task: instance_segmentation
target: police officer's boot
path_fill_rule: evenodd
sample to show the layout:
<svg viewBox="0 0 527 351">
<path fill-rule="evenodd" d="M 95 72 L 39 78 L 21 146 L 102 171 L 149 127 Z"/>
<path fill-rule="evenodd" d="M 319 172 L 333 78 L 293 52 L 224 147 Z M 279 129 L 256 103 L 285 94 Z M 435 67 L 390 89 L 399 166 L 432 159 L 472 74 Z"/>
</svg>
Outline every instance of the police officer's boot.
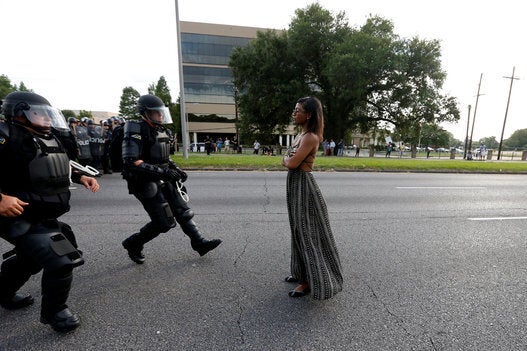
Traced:
<svg viewBox="0 0 527 351">
<path fill-rule="evenodd" d="M 145 257 L 142 252 L 143 244 L 140 240 L 139 233 L 136 233 L 126 239 L 122 242 L 123 247 L 128 251 L 128 254 L 131 260 L 138 264 L 143 264 L 145 260 Z"/>
<path fill-rule="evenodd" d="M 186 222 L 180 223 L 181 227 L 184 232 L 191 240 L 191 247 L 196 251 L 202 256 L 215 248 L 223 242 L 219 239 L 208 240 L 202 237 L 202 236 L 193 220 L 189 220 Z"/>
<path fill-rule="evenodd" d="M 28 270 L 24 269 L 18 260 L 17 256 L 13 255 L 4 261 L 1 266 L 0 277 L 0 306 L 6 309 L 13 310 L 23 308 L 31 305 L 35 302 L 31 295 L 22 295 L 16 293 L 21 286 L 30 278 L 31 274 Z"/>
<path fill-rule="evenodd" d="M 128 255 L 135 263 L 139 264 L 143 264 L 145 260 L 145 257 L 142 251 L 145 243 L 149 242 L 160 234 L 160 229 L 152 221 L 140 229 L 139 233 L 134 234 L 122 242 L 123 247 L 128 251 Z"/>
<path fill-rule="evenodd" d="M 66 303 L 71 286 L 72 278 L 72 268 L 67 266 L 53 271 L 44 271 L 42 278 L 42 304 L 40 321 L 44 324 L 48 324 L 56 331 L 65 333 L 74 330 L 80 325 L 80 321 L 78 317 L 70 311 Z"/>
</svg>

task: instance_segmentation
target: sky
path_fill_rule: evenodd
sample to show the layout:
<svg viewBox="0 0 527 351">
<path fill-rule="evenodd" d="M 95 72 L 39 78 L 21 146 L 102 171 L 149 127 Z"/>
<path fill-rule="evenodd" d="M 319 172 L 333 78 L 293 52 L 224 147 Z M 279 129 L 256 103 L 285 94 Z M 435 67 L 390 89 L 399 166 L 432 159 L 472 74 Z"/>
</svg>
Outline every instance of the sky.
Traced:
<svg viewBox="0 0 527 351">
<path fill-rule="evenodd" d="M 165 76 L 174 101 L 179 94 L 179 86 L 175 0 L 97 0 L 83 1 L 61 0 L 0 0 L 0 39 L 0 75 L 6 75 L 14 85 L 22 82 L 29 88 L 47 98 L 55 107 L 63 109 L 118 112 L 122 89 L 130 85 L 142 94 L 146 94 L 149 85 L 156 82 L 161 76 Z M 521 1 L 513 0 L 492 1 L 460 0 L 429 1 L 425 0 L 376 0 L 360 1 L 338 0 L 318 0 L 319 5 L 333 13 L 344 12 L 350 26 L 357 28 L 363 25 L 369 16 L 378 15 L 393 22 L 395 33 L 404 38 L 436 39 L 440 41 L 442 67 L 447 75 L 443 88 L 443 93 L 457 98 L 462 117 L 457 124 L 446 124 L 442 126 L 460 140 L 465 138 L 471 104 L 469 136 L 474 118 L 473 140 L 494 136 L 500 140 L 508 104 L 504 140 L 516 130 L 527 128 L 527 46 L 524 41 L 527 26 Z M 271 0 L 261 1 L 239 0 L 179 0 L 179 19 L 189 21 L 280 29 L 287 29 L 297 9 L 304 8 L 317 1 L 299 0 Z M 480 93 L 476 110 L 476 99 L 481 74 Z M 514 67 L 516 79 L 511 80 Z"/>
</svg>

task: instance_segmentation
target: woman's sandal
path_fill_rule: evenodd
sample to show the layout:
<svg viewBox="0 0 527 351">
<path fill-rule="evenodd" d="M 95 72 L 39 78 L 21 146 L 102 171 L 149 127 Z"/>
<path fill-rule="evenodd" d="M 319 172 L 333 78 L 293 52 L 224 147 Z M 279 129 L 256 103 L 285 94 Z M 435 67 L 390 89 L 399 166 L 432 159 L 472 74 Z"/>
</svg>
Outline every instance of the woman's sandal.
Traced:
<svg viewBox="0 0 527 351">
<path fill-rule="evenodd" d="M 295 298 L 299 297 L 303 297 L 307 295 L 311 292 L 311 289 L 308 287 L 304 288 L 306 289 L 300 290 L 296 290 L 296 287 L 295 289 L 290 291 L 289 294 L 290 297 L 294 297 Z"/>
<path fill-rule="evenodd" d="M 286 276 L 284 280 L 289 283 L 297 283 L 300 281 L 292 276 Z"/>
</svg>

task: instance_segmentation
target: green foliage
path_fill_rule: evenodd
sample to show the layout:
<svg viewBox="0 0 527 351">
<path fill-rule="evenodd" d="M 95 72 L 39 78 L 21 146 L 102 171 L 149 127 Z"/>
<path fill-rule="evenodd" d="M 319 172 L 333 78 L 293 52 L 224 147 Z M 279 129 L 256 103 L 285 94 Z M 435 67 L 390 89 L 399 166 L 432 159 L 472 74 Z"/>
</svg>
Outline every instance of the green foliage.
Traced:
<svg viewBox="0 0 527 351">
<path fill-rule="evenodd" d="M 61 111 L 64 116 L 66 119 L 70 117 L 76 117 L 76 115 L 74 111 L 70 110 L 63 110 Z"/>
<path fill-rule="evenodd" d="M 234 84 L 238 90 L 236 96 L 240 118 L 239 123 L 243 135 L 242 140 L 254 139 L 265 140 L 271 137 L 274 132 L 282 132 L 289 123 L 292 110 L 296 100 L 292 100 L 292 96 L 298 97 L 304 95 L 308 90 L 303 87 L 300 78 L 294 68 L 294 60 L 288 48 L 288 43 L 285 33 L 270 32 L 258 33 L 257 38 L 249 43 L 245 48 L 236 48 L 231 57 L 231 66 L 233 70 Z"/>
<path fill-rule="evenodd" d="M 377 129 L 396 128 L 416 142 L 418 138 L 417 127 L 420 123 L 438 123 L 444 121 L 456 121 L 460 118 L 456 99 L 440 93 L 446 75 L 441 66 L 439 40 L 402 39 L 394 33 L 392 22 L 377 16 L 370 17 L 360 29 L 350 28 L 344 18 L 344 13 L 333 15 L 318 4 L 313 4 L 303 9 L 297 10 L 288 30 L 282 33 L 269 32 L 260 34 L 245 47 L 236 49 L 232 54 L 230 64 L 233 72 L 234 84 L 238 91 L 238 100 L 241 116 L 240 127 L 243 133 L 261 138 L 283 128 L 290 120 L 290 111 L 299 97 L 307 95 L 317 95 L 323 103 L 326 121 L 325 135 L 334 139 L 343 138 L 347 131 L 355 129 L 362 131 Z"/>
<path fill-rule="evenodd" d="M 24 91 L 33 92 L 33 90 L 27 88 L 23 82 L 20 82 L 20 84 L 18 88 L 18 91 Z"/>
<path fill-rule="evenodd" d="M 521 130 L 516 130 L 508 139 L 504 140 L 504 145 L 505 145 L 510 148 L 523 148 L 527 147 L 527 129 L 519 129 Z"/>
<path fill-rule="evenodd" d="M 3 75 L 0 75 L 0 99 L 2 99 L 10 93 L 16 91 L 26 91 L 33 92 L 33 90 L 27 88 L 23 82 L 20 82 L 20 86 L 19 84 L 18 88 L 16 84 L 12 84 L 10 79 L 5 75 L 1 74 Z"/>
<path fill-rule="evenodd" d="M 5 75 L 0 75 L 0 99 L 2 99 L 10 93 L 16 90 L 14 86 L 11 83 L 10 79 Z"/>
<path fill-rule="evenodd" d="M 93 118 L 92 112 L 91 111 L 81 110 L 80 110 L 78 115 L 79 119 L 83 117 L 92 118 Z"/>
<path fill-rule="evenodd" d="M 137 118 L 136 105 L 140 95 L 138 91 L 132 87 L 124 87 L 123 90 L 119 106 L 119 115 L 128 118 Z"/>
<path fill-rule="evenodd" d="M 445 130 L 437 124 L 429 123 L 424 123 L 421 127 L 417 132 L 420 137 L 420 145 L 424 147 L 428 146 L 433 147 L 443 147 L 447 148 L 451 146 L 451 142 L 453 138 L 451 133 Z M 413 142 L 411 144 L 418 145 L 419 141 L 416 142 L 403 138 L 400 140 Z"/>
<path fill-rule="evenodd" d="M 488 137 L 482 138 L 479 140 L 477 145 L 479 145 L 484 144 L 485 145 L 487 149 L 498 149 L 499 145 L 499 142 L 497 141 L 495 136 L 491 136 L 493 137 Z M 527 139 L 525 139 L 526 143 L 523 145 L 518 145 L 521 146 L 527 146 Z M 527 133 L 526 136 L 527 138 Z"/>
<path fill-rule="evenodd" d="M 172 103 L 171 99 L 170 90 L 168 87 L 166 80 L 164 76 L 161 76 L 155 85 L 153 82 L 148 88 L 148 93 L 154 95 L 158 97 L 164 102 L 166 106 L 170 106 Z"/>
</svg>

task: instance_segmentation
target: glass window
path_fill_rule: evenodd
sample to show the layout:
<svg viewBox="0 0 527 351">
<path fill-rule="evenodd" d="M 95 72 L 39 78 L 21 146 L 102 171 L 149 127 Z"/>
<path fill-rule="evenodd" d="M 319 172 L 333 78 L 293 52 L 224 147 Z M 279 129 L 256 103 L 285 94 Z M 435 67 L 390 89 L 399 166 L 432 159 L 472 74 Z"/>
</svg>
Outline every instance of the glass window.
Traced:
<svg viewBox="0 0 527 351">
<path fill-rule="evenodd" d="M 214 65 L 228 65 L 229 59 L 233 49 L 236 47 L 243 47 L 252 39 L 248 38 L 231 37 L 199 34 L 183 33 L 181 35 L 182 53 L 183 63 L 213 64 Z"/>
<path fill-rule="evenodd" d="M 234 104 L 232 77 L 230 68 L 209 67 L 183 66 L 185 99 L 189 102 L 225 103 L 230 104 Z"/>
</svg>

